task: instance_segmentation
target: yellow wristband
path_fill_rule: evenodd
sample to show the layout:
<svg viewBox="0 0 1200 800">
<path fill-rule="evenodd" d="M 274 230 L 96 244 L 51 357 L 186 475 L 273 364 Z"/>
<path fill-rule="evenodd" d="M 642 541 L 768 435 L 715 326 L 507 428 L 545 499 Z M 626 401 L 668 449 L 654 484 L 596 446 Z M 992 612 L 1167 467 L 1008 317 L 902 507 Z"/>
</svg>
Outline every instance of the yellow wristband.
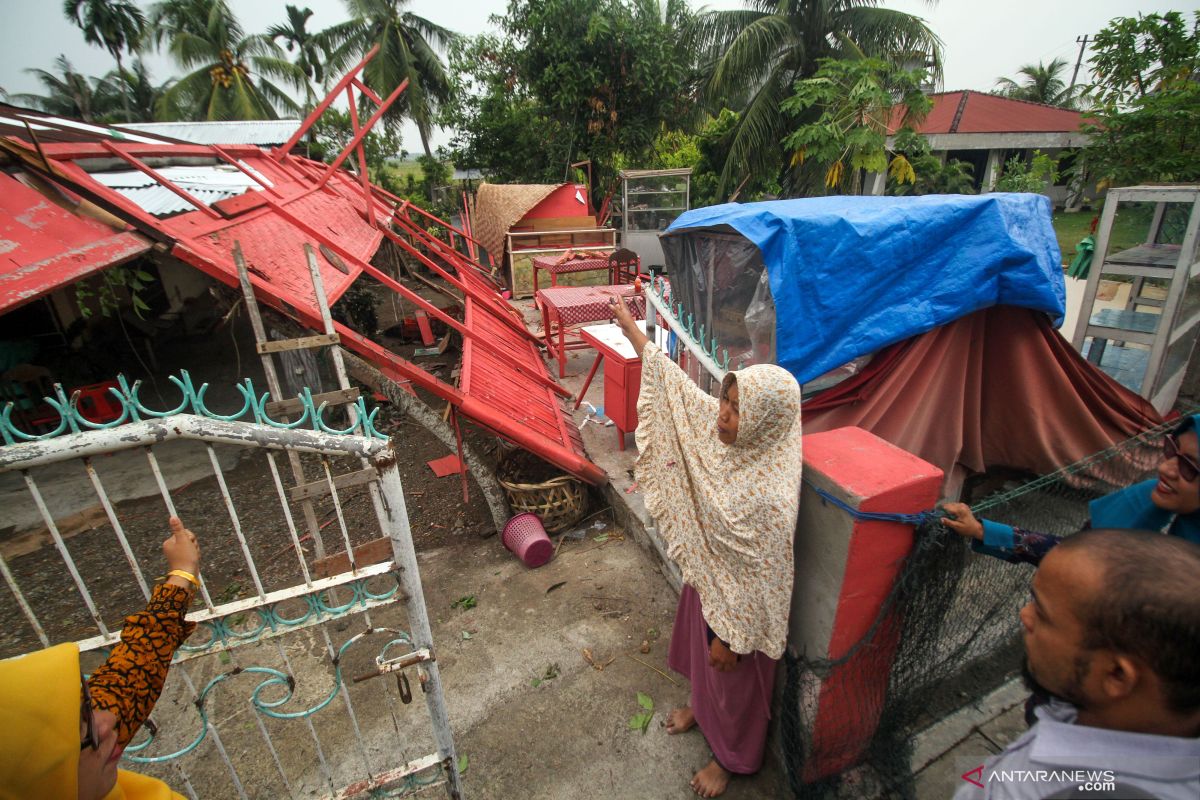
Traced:
<svg viewBox="0 0 1200 800">
<path fill-rule="evenodd" d="M 168 577 L 173 576 L 177 576 L 186 580 L 198 588 L 200 583 L 196 576 L 183 570 L 177 569 L 176 570 L 172 570 L 167 573 Z"/>
</svg>

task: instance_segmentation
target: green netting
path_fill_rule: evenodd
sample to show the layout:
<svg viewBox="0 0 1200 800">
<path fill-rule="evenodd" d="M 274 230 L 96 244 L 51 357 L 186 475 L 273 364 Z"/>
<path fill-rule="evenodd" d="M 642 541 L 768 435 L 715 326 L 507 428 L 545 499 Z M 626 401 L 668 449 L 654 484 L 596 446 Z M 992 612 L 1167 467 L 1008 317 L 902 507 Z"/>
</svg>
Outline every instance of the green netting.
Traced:
<svg viewBox="0 0 1200 800">
<path fill-rule="evenodd" d="M 1017 611 L 1026 603 L 1033 568 L 974 553 L 963 539 L 931 521 L 916 530 L 916 545 L 883 609 L 868 633 L 843 657 L 835 661 L 785 657 L 786 669 L 780 724 L 781 747 L 790 784 L 797 798 L 854 797 L 916 797 L 911 761 L 913 739 L 923 728 L 992 690 L 1019 671 L 1022 654 Z M 1090 500 L 1150 477 L 1160 460 L 1162 435 L 1179 423 L 1177 419 L 1035 480 L 1017 481 L 990 474 L 968 484 L 963 497 L 978 515 L 1031 530 L 1068 536 L 1086 524 Z M 822 718 L 822 734 L 815 742 L 811 732 L 820 685 L 832 675 L 841 687 L 855 687 L 833 715 Z M 857 764 L 841 774 L 814 779 L 817 766 L 835 761 L 839 753 Z M 862 721 L 880 719 L 871 741 L 862 742 Z M 881 674 L 888 674 L 886 693 L 870 690 Z"/>
</svg>

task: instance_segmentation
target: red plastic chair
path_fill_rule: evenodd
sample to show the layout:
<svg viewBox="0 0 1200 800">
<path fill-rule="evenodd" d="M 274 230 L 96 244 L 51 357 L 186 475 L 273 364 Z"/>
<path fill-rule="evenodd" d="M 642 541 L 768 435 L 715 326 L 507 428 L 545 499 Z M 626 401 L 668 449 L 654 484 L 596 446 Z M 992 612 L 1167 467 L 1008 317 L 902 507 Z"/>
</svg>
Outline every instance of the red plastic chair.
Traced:
<svg viewBox="0 0 1200 800">
<path fill-rule="evenodd" d="M 80 392 L 77 408 L 81 416 L 92 422 L 99 423 L 115 420 L 121 416 L 122 410 L 121 405 L 108 389 L 119 389 L 118 383 L 112 380 L 99 383 L 78 387 L 72 391 Z"/>
</svg>

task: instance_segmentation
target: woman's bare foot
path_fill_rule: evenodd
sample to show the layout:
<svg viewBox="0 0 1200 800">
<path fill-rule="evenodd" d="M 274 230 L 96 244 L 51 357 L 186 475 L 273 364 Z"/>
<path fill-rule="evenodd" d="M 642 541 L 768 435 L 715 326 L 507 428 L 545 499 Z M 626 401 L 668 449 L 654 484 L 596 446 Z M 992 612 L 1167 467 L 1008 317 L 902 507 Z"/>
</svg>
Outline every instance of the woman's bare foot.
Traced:
<svg viewBox="0 0 1200 800">
<path fill-rule="evenodd" d="M 703 768 L 696 773 L 690 783 L 693 790 L 698 796 L 705 798 L 714 798 L 723 794 L 727 787 L 731 774 L 723 768 L 714 758 Z"/>
<path fill-rule="evenodd" d="M 683 733 L 691 729 L 695 724 L 695 720 L 693 712 L 689 705 L 674 709 L 668 715 L 666 726 L 668 734 L 678 734 Z"/>
</svg>

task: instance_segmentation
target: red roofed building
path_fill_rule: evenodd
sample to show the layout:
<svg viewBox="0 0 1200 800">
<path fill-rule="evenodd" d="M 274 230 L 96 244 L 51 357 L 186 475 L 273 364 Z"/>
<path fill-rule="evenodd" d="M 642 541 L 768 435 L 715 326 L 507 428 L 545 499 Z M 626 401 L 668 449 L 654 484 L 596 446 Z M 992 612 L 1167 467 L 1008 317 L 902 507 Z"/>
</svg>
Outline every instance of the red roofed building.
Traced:
<svg viewBox="0 0 1200 800">
<path fill-rule="evenodd" d="M 1035 149 L 1051 155 L 1062 155 L 1087 144 L 1088 138 L 1081 130 L 1085 115 L 1077 111 L 970 90 L 930 94 L 933 106 L 918 130 L 928 141 L 932 151 L 946 159 L 955 159 L 973 164 L 977 187 L 982 191 L 992 190 L 1004 164 L 1016 154 L 1028 160 Z M 1047 187 L 1046 194 L 1059 205 L 1066 200 L 1067 185 Z M 875 176 L 866 193 L 882 195 L 884 184 L 882 176 Z"/>
</svg>

